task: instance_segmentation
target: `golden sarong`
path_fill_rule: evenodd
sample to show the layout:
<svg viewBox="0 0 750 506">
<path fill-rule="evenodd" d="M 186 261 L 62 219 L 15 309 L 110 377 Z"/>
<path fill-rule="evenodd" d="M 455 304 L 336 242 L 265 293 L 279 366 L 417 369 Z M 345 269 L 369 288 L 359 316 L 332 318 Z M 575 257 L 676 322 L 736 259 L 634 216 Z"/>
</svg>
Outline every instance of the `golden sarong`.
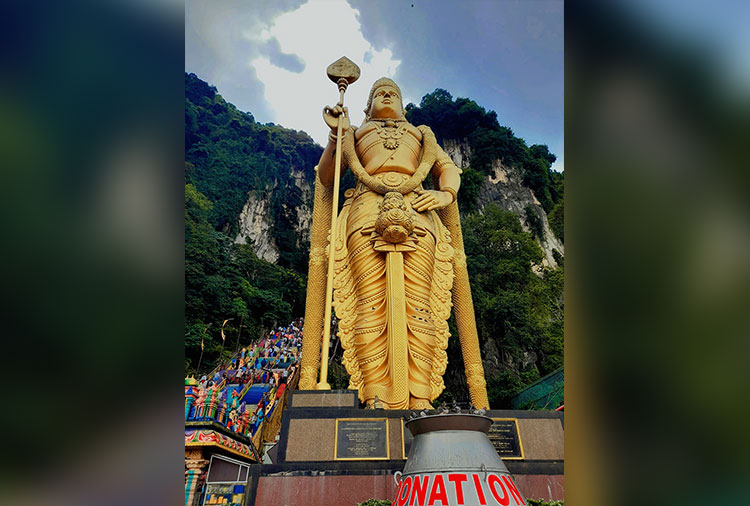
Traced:
<svg viewBox="0 0 750 506">
<path fill-rule="evenodd" d="M 444 388 L 442 376 L 447 364 L 446 350 L 449 336 L 447 321 L 450 314 L 453 273 L 452 259 L 454 254 L 449 233 L 434 211 L 417 214 L 413 237 L 416 241 L 416 250 L 403 253 L 403 278 L 405 301 L 407 351 L 405 356 L 391 356 L 394 345 L 388 339 L 404 339 L 388 330 L 388 296 L 386 272 L 386 252 L 374 251 L 372 238 L 379 201 L 384 197 L 359 184 L 352 194 L 345 202 L 337 223 L 338 228 L 335 248 L 334 305 L 339 322 L 338 333 L 344 353 L 343 362 L 351 376 L 349 388 L 359 390 L 360 401 L 370 403 L 376 397 L 390 409 L 405 409 L 421 407 L 438 396 Z M 418 196 L 414 191 L 404 196 L 409 203 Z"/>
</svg>

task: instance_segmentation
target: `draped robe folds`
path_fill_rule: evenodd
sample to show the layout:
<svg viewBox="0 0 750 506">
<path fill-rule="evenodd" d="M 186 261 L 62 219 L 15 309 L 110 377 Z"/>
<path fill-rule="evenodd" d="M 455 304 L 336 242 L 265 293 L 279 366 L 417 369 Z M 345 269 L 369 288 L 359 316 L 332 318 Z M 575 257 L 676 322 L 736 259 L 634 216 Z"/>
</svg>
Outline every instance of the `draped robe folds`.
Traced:
<svg viewBox="0 0 750 506">
<path fill-rule="evenodd" d="M 344 353 L 343 361 L 350 375 L 350 388 L 359 390 L 360 400 L 370 403 L 376 398 L 391 409 L 424 408 L 445 389 L 442 378 L 447 362 L 446 348 L 449 336 L 447 321 L 450 314 L 453 273 L 452 259 L 454 255 L 450 234 L 433 210 L 416 214 L 414 230 L 407 242 L 411 246 L 402 253 L 390 253 L 375 250 L 376 235 L 374 226 L 382 196 L 360 183 L 345 193 L 346 200 L 338 220 L 334 255 L 334 306 L 339 322 L 338 333 Z M 371 123 L 357 131 L 356 151 L 367 172 L 388 186 L 398 186 L 415 172 L 421 148 L 421 133 L 408 123 L 401 125 L 402 130 L 396 149 L 387 149 L 378 131 L 378 126 Z M 403 299 L 393 298 L 394 289 L 389 287 L 387 265 L 401 266 L 400 262 L 389 264 L 387 255 L 403 255 L 403 275 L 397 279 L 391 278 L 390 283 L 403 283 Z M 400 342 L 404 337 L 390 328 L 405 319 L 406 343 Z M 403 196 L 408 205 L 415 200 L 422 186 Z"/>
</svg>

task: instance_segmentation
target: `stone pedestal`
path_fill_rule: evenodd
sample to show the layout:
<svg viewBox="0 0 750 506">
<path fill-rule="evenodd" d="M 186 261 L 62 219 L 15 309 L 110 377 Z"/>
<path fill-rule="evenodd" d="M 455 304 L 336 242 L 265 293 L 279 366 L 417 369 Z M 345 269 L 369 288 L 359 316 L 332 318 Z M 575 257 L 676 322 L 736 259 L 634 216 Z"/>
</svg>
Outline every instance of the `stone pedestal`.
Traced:
<svg viewBox="0 0 750 506">
<path fill-rule="evenodd" d="M 291 392 L 288 408 L 357 408 L 359 404 L 356 390 L 305 391 L 300 390 Z"/>
<path fill-rule="evenodd" d="M 274 451 L 274 464 L 258 466 L 253 470 L 248 489 L 254 487 L 245 504 L 251 506 L 269 505 L 350 506 L 371 498 L 389 498 L 395 495 L 396 485 L 392 474 L 403 469 L 406 455 L 404 451 L 403 418 L 409 412 L 378 409 L 360 409 L 356 391 L 293 391 L 283 415 L 279 442 Z M 379 437 L 370 437 L 365 432 L 380 431 Z M 362 438 L 358 438 L 358 429 L 363 431 Z"/>
<path fill-rule="evenodd" d="M 245 506 L 279 506 L 304 504 L 308 506 L 351 506 L 371 498 L 393 500 L 397 491 L 393 473 L 403 471 L 412 437 L 403 422 L 412 411 L 373 409 L 359 409 L 355 391 L 293 391 L 287 408 L 283 414 L 278 445 L 272 450 L 275 463 L 252 466 Z M 563 413 L 544 411 L 493 411 L 485 413 L 489 418 L 514 421 L 524 456 L 502 459 L 524 497 L 544 499 L 563 499 Z M 380 432 L 377 437 L 365 434 L 368 430 Z"/>
</svg>

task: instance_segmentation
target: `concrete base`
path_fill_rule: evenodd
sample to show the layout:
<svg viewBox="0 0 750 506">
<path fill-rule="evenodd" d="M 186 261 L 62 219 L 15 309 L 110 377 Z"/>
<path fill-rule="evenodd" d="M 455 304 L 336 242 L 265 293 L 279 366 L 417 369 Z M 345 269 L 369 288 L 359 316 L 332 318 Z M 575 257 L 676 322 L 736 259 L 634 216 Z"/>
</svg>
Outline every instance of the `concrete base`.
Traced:
<svg viewBox="0 0 750 506">
<path fill-rule="evenodd" d="M 402 440 L 401 421 L 411 411 L 366 410 L 352 406 L 349 395 L 339 392 L 319 392 L 320 398 L 316 399 L 314 391 L 293 392 L 289 406 L 283 414 L 276 464 L 252 466 L 245 506 L 353 506 L 370 498 L 392 500 L 397 490 L 393 477 L 395 471 L 402 471 L 405 463 L 402 452 L 405 443 L 409 443 L 410 435 L 406 429 Z M 517 418 L 519 433 L 524 449 L 524 460 L 503 460 L 523 495 L 528 498 L 551 500 L 564 500 L 563 413 L 551 411 L 529 411 L 493 410 L 485 414 L 492 418 Z M 388 418 L 390 460 L 356 461 L 336 461 L 334 453 L 334 430 L 337 418 Z M 298 394 L 298 403 L 293 402 Z"/>
<path fill-rule="evenodd" d="M 541 499 L 548 501 L 564 499 L 564 475 L 560 474 L 552 475 L 533 475 L 515 474 L 511 472 L 515 481 L 516 485 L 523 495 L 528 498 Z"/>
<path fill-rule="evenodd" d="M 356 390 L 305 391 L 301 390 L 291 392 L 289 407 L 297 408 L 316 407 L 358 407 L 359 403 Z"/>
<path fill-rule="evenodd" d="M 372 498 L 380 499 L 395 497 L 397 487 L 391 474 L 386 475 L 344 475 L 294 476 L 263 476 L 259 480 L 255 501 L 255 505 L 293 506 L 303 504 L 307 505 L 352 506 Z"/>
</svg>

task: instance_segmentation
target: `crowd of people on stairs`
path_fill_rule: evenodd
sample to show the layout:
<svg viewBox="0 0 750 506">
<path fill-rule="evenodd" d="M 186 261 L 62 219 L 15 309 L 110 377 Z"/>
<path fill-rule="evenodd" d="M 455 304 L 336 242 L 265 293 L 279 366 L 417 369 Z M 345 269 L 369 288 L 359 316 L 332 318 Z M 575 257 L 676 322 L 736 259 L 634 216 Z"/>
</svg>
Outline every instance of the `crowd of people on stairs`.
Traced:
<svg viewBox="0 0 750 506">
<path fill-rule="evenodd" d="M 245 347 L 210 373 L 201 377 L 197 384 L 197 396 L 189 405 L 186 399 L 186 421 L 216 421 L 236 433 L 252 438 L 272 413 L 283 393 L 289 380 L 296 374 L 299 365 L 302 343 L 303 319 L 299 318 L 284 327 L 279 327 L 268 332 L 250 347 Z"/>
</svg>

